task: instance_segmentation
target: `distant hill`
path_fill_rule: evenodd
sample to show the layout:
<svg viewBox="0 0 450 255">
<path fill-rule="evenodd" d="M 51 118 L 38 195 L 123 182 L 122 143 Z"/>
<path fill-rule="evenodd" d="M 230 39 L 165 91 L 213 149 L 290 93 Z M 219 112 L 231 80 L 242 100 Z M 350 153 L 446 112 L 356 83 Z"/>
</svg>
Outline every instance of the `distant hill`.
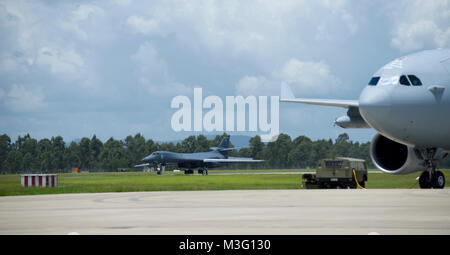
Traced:
<svg viewBox="0 0 450 255">
<path fill-rule="evenodd" d="M 234 147 L 249 147 L 249 140 L 254 137 L 250 136 L 242 135 L 230 135 L 230 140 Z M 170 142 L 174 143 L 175 144 L 179 142 L 181 142 L 185 139 L 179 139 L 177 140 L 172 140 L 160 141 L 156 141 L 157 143 Z M 215 135 L 206 135 L 206 137 L 208 140 L 212 140 L 217 136 Z"/>
<path fill-rule="evenodd" d="M 249 140 L 254 137 L 242 135 L 234 135 L 236 136 L 231 136 L 230 139 L 231 143 L 236 147 L 249 147 Z"/>
<path fill-rule="evenodd" d="M 231 142 L 234 146 L 235 147 L 249 147 L 249 140 L 254 137 L 250 136 L 242 135 L 230 135 L 230 138 Z M 163 140 L 165 141 L 160 140 L 154 141 L 158 143 L 171 142 L 175 144 L 179 142 L 181 142 L 185 139 L 179 139 L 175 140 Z M 215 135 L 206 135 L 206 137 L 208 140 L 212 140 L 217 136 Z M 82 138 L 77 138 L 73 140 L 71 140 L 77 143 L 80 143 L 81 139 Z M 104 143 L 107 141 L 101 141 Z M 67 145 L 67 147 L 70 143 L 70 142 Z"/>
</svg>

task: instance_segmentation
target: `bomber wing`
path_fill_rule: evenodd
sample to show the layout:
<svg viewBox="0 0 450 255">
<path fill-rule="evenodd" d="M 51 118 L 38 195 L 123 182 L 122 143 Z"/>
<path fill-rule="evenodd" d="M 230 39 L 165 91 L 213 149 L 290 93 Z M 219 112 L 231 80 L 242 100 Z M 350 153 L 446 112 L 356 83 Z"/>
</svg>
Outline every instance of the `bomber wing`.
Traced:
<svg viewBox="0 0 450 255">
<path fill-rule="evenodd" d="M 333 106 L 346 108 L 355 107 L 359 107 L 359 105 L 358 100 L 347 100 L 325 99 L 317 99 L 299 98 L 295 98 L 295 97 L 290 88 L 287 84 L 283 83 L 281 86 L 281 93 L 280 102 L 290 102 L 297 103 L 312 104 L 316 105 Z"/>
<path fill-rule="evenodd" d="M 138 167 L 143 167 L 151 165 L 149 163 L 145 163 L 143 164 L 136 165 L 133 167 L 137 168 Z"/>
<path fill-rule="evenodd" d="M 233 157 L 229 157 L 225 159 L 204 159 L 203 162 L 211 162 L 228 163 L 249 163 L 258 162 L 262 162 L 265 160 L 257 160 L 250 158 Z"/>
</svg>

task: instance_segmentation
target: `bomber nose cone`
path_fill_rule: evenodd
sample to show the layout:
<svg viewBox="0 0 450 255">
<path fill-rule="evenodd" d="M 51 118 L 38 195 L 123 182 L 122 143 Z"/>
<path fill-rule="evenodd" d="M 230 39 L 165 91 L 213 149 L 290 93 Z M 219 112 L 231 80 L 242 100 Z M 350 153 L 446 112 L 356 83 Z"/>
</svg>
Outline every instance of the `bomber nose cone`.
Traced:
<svg viewBox="0 0 450 255">
<path fill-rule="evenodd" d="M 142 161 L 147 162 L 151 161 L 152 157 L 153 156 L 146 156 L 148 157 L 144 157 L 142 160 Z"/>
<path fill-rule="evenodd" d="M 375 128 L 380 125 L 383 120 L 388 117 L 391 109 L 391 99 L 390 94 L 391 90 L 389 87 L 373 86 L 367 86 L 363 91 L 360 96 L 359 101 L 359 109 L 362 116 L 371 126 Z"/>
</svg>

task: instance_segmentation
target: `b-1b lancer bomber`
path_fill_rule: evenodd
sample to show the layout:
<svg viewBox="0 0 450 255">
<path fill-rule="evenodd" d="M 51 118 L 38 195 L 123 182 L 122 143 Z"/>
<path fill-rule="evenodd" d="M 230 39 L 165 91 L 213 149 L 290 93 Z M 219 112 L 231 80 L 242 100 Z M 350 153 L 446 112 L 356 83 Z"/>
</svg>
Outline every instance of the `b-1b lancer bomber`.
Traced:
<svg viewBox="0 0 450 255">
<path fill-rule="evenodd" d="M 445 178 L 442 172 L 437 170 L 438 166 L 438 160 L 448 156 L 450 149 L 450 49 L 436 49 L 423 51 L 401 57 L 385 65 L 375 73 L 360 95 L 359 100 L 346 100 L 295 98 L 292 92 L 287 84 L 282 84 L 280 102 L 289 102 L 342 107 L 348 109 L 347 115 L 337 118 L 335 124 L 343 128 L 373 128 L 378 132 L 372 140 L 370 152 L 371 158 L 377 168 L 384 172 L 391 174 L 405 174 L 423 171 L 419 178 L 420 188 L 443 188 L 445 184 Z"/>
<path fill-rule="evenodd" d="M 180 168 L 185 168 L 185 174 L 192 174 L 195 168 L 199 168 L 198 174 L 208 175 L 208 168 L 214 168 L 223 166 L 229 163 L 251 163 L 262 162 L 265 160 L 258 160 L 250 158 L 230 157 L 226 154 L 230 151 L 236 148 L 229 148 L 229 142 L 230 138 L 229 136 L 225 136 L 218 147 L 213 147 L 211 151 L 207 152 L 187 153 L 179 153 L 164 151 L 157 151 L 142 159 L 145 164 L 136 165 L 135 167 L 153 166 L 155 170 L 160 176 L 165 169 L 167 164 L 175 164 Z"/>
</svg>

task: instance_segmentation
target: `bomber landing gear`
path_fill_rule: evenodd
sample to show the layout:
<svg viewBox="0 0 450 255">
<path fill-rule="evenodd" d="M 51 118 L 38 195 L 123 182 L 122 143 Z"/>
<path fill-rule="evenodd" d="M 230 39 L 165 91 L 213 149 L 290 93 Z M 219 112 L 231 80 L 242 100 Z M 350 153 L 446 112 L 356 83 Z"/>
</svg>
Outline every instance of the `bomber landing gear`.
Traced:
<svg viewBox="0 0 450 255">
<path fill-rule="evenodd" d="M 198 170 L 198 174 L 201 174 L 205 176 L 206 175 L 208 175 L 208 172 L 206 168 L 201 168 Z"/>
<path fill-rule="evenodd" d="M 159 169 L 158 171 L 156 167 L 157 173 L 158 175 L 162 175 L 162 172 L 166 170 L 165 169 L 166 165 L 161 165 L 160 163 L 159 168 Z"/>
</svg>

